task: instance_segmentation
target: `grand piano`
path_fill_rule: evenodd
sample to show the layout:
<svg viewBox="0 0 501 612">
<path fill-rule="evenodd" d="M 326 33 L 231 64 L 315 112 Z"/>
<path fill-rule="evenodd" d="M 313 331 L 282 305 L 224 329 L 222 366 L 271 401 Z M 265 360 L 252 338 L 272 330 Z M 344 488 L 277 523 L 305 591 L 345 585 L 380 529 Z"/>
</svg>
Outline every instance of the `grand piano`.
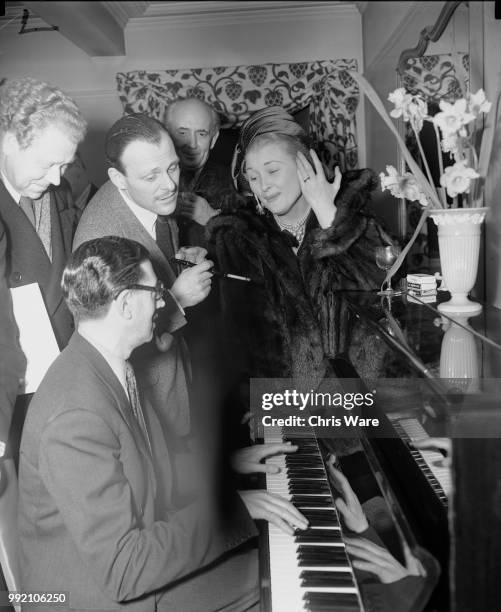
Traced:
<svg viewBox="0 0 501 612">
<path fill-rule="evenodd" d="M 310 530 L 287 537 L 274 528 L 263 526 L 261 541 L 262 612 L 371 610 L 344 546 L 345 531 L 335 508 L 325 468 L 326 453 L 335 452 L 341 467 L 362 501 L 366 491 L 376 489 L 385 502 L 385 513 L 392 521 L 380 535 L 388 549 L 402 562 L 404 541 L 412 551 L 425 550 L 436 560 L 437 574 L 430 577 L 430 588 L 414 609 L 441 612 L 487 612 L 500 610 L 498 578 L 501 564 L 501 411 L 498 407 L 501 394 L 501 311 L 485 304 L 475 317 L 441 315 L 436 305 L 407 297 L 382 298 L 371 292 L 342 292 L 342 299 L 349 312 L 352 326 L 381 344 L 378 378 L 366 379 L 364 364 L 350 358 L 350 352 L 338 355 L 331 364 L 343 392 L 372 390 L 377 399 L 372 406 L 361 406 L 359 416 L 379 420 L 379 427 L 351 428 L 347 439 L 338 428 L 298 426 L 278 427 L 263 426 L 257 409 L 256 437 L 268 442 L 287 438 L 300 445 L 296 455 L 269 459 L 282 467 L 280 474 L 267 477 L 266 488 L 290 498 L 310 519 Z M 450 466 L 439 450 L 416 450 L 413 441 L 429 437 L 450 440 Z M 448 296 L 438 292 L 438 303 Z"/>
</svg>

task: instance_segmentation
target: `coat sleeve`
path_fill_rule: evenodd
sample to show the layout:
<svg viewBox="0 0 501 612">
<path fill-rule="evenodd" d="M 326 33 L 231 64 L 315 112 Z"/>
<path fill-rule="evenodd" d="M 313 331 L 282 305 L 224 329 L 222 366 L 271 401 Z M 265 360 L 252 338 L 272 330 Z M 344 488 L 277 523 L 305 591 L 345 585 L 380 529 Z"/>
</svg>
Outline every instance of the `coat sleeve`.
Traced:
<svg viewBox="0 0 501 612">
<path fill-rule="evenodd" d="M 336 201 L 337 211 L 332 225 L 327 228 L 316 228 L 309 237 L 308 254 L 306 261 L 308 290 L 318 308 L 318 315 L 323 335 L 324 351 L 327 356 L 333 357 L 342 352 L 347 352 L 361 376 L 371 378 L 381 375 L 385 354 L 384 348 L 377 337 L 358 321 L 354 320 L 341 296 L 336 293 L 340 290 L 377 290 L 384 279 L 384 271 L 377 267 L 374 253 L 376 246 L 394 243 L 370 211 L 370 197 L 377 185 L 376 173 L 368 169 L 345 172 Z"/>
<path fill-rule="evenodd" d="M 157 520 L 149 526 L 144 526 L 121 460 L 123 449 L 118 433 L 99 415 L 86 410 L 76 408 L 62 413 L 50 421 L 41 434 L 39 463 L 40 475 L 63 520 L 78 551 L 99 587 L 115 601 L 126 601 L 163 587 L 214 561 L 221 555 L 255 534 L 252 519 L 245 513 L 248 531 L 243 530 L 242 523 L 221 525 L 216 518 L 216 505 L 206 500 L 191 504 L 173 513 L 165 520 Z"/>
<path fill-rule="evenodd" d="M 262 256 L 258 249 L 246 237 L 245 224 L 240 227 L 238 219 L 228 216 L 227 222 L 221 216 L 210 235 L 209 256 L 215 263 L 215 267 L 223 272 L 246 276 L 257 282 L 244 282 L 228 279 L 219 279 L 220 310 L 227 355 L 228 367 L 238 381 L 248 381 L 249 376 L 269 376 L 271 371 L 282 370 L 278 363 L 273 366 L 273 360 L 279 360 L 283 352 L 283 338 L 277 324 L 277 295 L 276 282 L 271 271 L 263 263 Z"/>
<path fill-rule="evenodd" d="M 26 364 L 26 360 L 18 342 L 18 329 L 13 315 L 11 298 L 5 275 L 6 269 L 6 236 L 0 220 L 0 443 L 6 444 L 12 417 L 13 408 L 18 390 L 20 380 L 24 375 Z"/>
</svg>

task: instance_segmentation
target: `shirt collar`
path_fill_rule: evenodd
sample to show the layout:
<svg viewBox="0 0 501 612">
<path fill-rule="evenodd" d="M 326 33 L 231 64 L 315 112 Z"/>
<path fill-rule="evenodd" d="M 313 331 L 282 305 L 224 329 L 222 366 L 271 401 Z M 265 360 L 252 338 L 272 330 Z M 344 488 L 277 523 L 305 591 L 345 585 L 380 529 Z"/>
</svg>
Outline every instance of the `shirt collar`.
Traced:
<svg viewBox="0 0 501 612">
<path fill-rule="evenodd" d="M 119 189 L 119 192 L 125 202 L 136 217 L 152 238 L 156 241 L 156 226 L 157 214 L 136 204 L 129 195 L 126 190 Z"/>
<path fill-rule="evenodd" d="M 17 204 L 19 204 L 21 198 L 21 194 L 13 187 L 6 177 L 3 172 L 0 172 L 1 178 L 7 190 L 16 203 Z"/>
</svg>

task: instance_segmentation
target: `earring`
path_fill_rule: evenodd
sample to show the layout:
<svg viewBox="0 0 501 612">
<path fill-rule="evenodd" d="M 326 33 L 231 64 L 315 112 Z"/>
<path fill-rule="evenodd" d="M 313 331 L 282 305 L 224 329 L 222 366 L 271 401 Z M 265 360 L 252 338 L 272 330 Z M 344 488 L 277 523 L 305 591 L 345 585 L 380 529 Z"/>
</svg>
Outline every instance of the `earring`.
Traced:
<svg viewBox="0 0 501 612">
<path fill-rule="evenodd" d="M 254 197 L 256 201 L 256 206 L 258 214 L 264 214 L 264 208 L 257 194 L 253 193 Z"/>
</svg>

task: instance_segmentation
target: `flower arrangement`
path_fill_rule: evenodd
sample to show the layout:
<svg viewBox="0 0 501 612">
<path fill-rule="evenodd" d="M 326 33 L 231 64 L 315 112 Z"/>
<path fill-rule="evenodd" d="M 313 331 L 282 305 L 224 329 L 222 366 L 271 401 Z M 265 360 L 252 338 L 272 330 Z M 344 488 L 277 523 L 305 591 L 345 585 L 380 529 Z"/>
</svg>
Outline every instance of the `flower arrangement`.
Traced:
<svg viewBox="0 0 501 612">
<path fill-rule="evenodd" d="M 486 100 L 484 92 L 481 88 L 474 94 L 468 93 L 462 98 L 451 103 L 442 100 L 439 102 L 440 112 L 433 117 L 429 116 L 426 102 L 419 96 L 407 93 L 404 88 L 400 88 L 389 94 L 388 98 L 396 107 L 390 112 L 390 116 L 396 118 L 402 117 L 404 121 L 409 123 L 415 136 L 425 171 L 427 180 L 435 195 L 433 199 L 423 189 L 421 184 L 411 172 L 398 173 L 393 166 L 386 166 L 387 175 L 381 172 L 380 177 L 382 190 L 388 190 L 396 197 L 418 201 L 423 206 L 431 206 L 438 203 L 440 208 L 448 208 L 445 192 L 452 200 L 452 207 L 458 207 L 458 195 L 462 194 L 462 206 L 477 207 L 481 203 L 479 179 L 479 157 L 474 145 L 477 136 L 481 128 L 482 115 L 490 111 L 491 103 Z M 425 121 L 431 122 L 435 130 L 440 170 L 440 188 L 436 188 L 431 177 L 431 173 L 419 139 L 419 134 Z M 451 154 L 454 163 L 446 168 L 443 167 L 442 152 Z"/>
<path fill-rule="evenodd" d="M 463 97 L 452 104 L 443 100 L 439 102 L 440 112 L 433 117 L 429 116 L 426 102 L 419 96 L 408 93 L 403 87 L 388 95 L 395 108 L 388 114 L 376 91 L 362 75 L 354 71 L 349 71 L 352 76 L 394 135 L 408 169 L 401 174 L 392 166 L 386 166 L 386 174 L 380 173 L 381 187 L 388 190 L 396 197 L 419 202 L 422 208 L 422 213 L 412 236 L 387 274 L 384 283 L 388 282 L 399 268 L 432 210 L 458 207 L 460 195 L 462 207 L 477 208 L 482 207 L 483 189 L 494 137 L 494 124 L 489 125 L 487 130 L 482 129 L 482 116 L 490 111 L 491 106 L 481 89 L 474 94 L 463 92 Z M 418 135 L 426 121 L 431 121 L 435 131 L 440 169 L 440 187 L 436 188 Z M 409 151 L 390 115 L 394 118 L 400 118 L 409 123 L 416 137 L 424 172 Z M 450 154 L 454 163 L 443 169 L 442 151 Z M 480 139 L 482 143 L 477 153 L 477 144 Z M 452 204 L 448 203 L 447 196 L 452 197 Z"/>
</svg>

